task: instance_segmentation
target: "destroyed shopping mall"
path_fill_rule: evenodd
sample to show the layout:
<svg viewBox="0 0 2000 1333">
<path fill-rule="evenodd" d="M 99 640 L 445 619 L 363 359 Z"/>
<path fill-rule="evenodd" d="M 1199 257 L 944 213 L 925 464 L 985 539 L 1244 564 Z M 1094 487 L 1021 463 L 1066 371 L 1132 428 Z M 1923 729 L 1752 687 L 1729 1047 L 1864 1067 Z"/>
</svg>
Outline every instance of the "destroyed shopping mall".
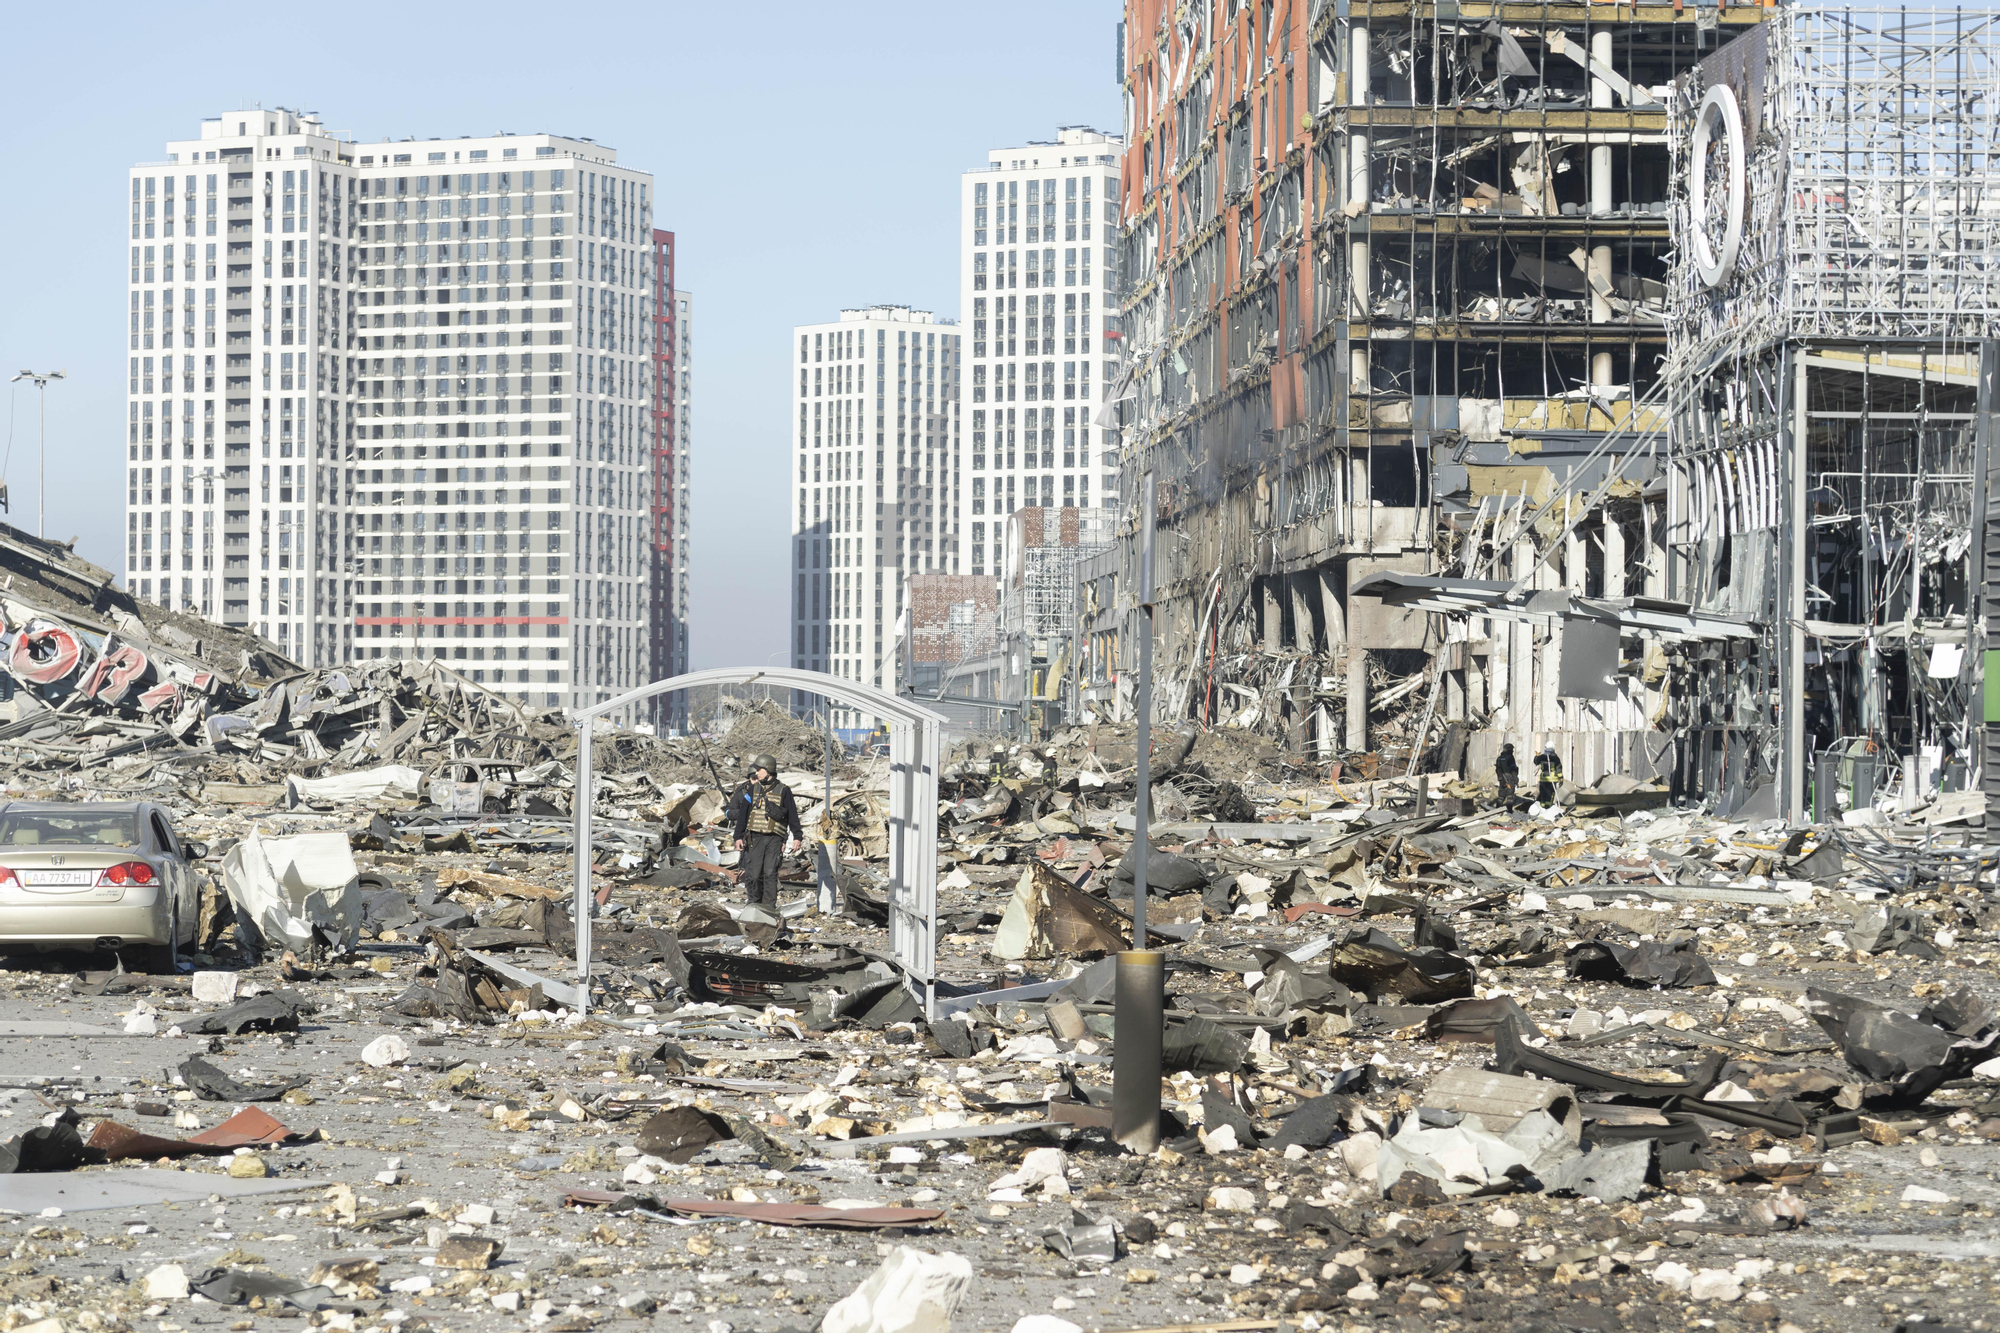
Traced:
<svg viewBox="0 0 2000 1333">
<path fill-rule="evenodd" d="M 1114 394 L 1125 439 L 1119 547 L 1082 571 L 1075 716 L 1128 718 L 1134 694 L 1138 537 L 1145 477 L 1157 477 L 1155 700 L 1163 721 L 1248 728 L 1298 754 L 1328 761 L 1363 757 L 1488 779 L 1503 743 L 1521 758 L 1553 745 L 1571 781 L 1650 780 L 1719 811 L 1806 816 L 1813 794 L 1968 791 L 1983 771 L 1982 623 L 1997 578 L 1986 563 L 2000 184 L 1990 92 L 1998 53 L 1991 6 L 1541 6 L 1379 2 L 1169 6 L 1135 1 L 1126 10 L 1133 151 L 1126 167 L 1126 372 Z"/>
</svg>

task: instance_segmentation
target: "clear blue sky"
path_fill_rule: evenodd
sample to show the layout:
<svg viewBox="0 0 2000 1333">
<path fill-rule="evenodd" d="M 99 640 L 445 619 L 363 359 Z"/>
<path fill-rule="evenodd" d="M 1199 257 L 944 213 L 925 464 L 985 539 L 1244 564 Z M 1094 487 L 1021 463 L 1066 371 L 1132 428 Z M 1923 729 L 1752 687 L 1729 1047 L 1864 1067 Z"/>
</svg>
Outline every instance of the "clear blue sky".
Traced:
<svg viewBox="0 0 2000 1333">
<path fill-rule="evenodd" d="M 1121 130 L 1121 97 L 1114 82 L 1117 0 L 1015 0 L 1003 6 L 904 3 L 793 4 L 615 5 L 578 10 L 509 3 L 273 13 L 269 22 L 217 4 L 18 9 L 10 18 L 4 87 L 6 208 L 0 208 L 0 386 L 12 391 L 11 522 L 34 530 L 36 395 L 3 381 L 19 368 L 67 370 L 69 381 L 49 388 L 49 536 L 80 539 L 80 553 L 115 570 L 122 568 L 126 167 L 162 157 L 167 139 L 197 136 L 201 118 L 257 104 L 318 111 L 332 131 L 356 138 L 550 132 L 592 136 L 658 180 L 657 225 L 678 233 L 677 280 L 694 293 L 693 665 L 760 664 L 786 647 L 786 424 L 789 327 L 872 302 L 904 302 L 957 317 L 957 177 L 992 148 L 1049 138 L 1062 123 Z"/>
</svg>

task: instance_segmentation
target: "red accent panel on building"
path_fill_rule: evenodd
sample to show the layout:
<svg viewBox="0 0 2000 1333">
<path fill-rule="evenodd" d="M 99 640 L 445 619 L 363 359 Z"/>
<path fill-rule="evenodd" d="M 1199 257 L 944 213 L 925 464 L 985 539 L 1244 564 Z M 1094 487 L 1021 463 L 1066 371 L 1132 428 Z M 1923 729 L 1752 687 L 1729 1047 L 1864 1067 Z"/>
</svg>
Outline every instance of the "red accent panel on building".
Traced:
<svg viewBox="0 0 2000 1333">
<path fill-rule="evenodd" d="M 566 625 L 570 623 L 568 617 L 465 616 L 461 617 L 359 617 L 352 622 L 359 626 L 384 625 L 393 626 L 416 625 L 440 626 L 449 625 L 505 625 L 528 626 Z"/>
</svg>

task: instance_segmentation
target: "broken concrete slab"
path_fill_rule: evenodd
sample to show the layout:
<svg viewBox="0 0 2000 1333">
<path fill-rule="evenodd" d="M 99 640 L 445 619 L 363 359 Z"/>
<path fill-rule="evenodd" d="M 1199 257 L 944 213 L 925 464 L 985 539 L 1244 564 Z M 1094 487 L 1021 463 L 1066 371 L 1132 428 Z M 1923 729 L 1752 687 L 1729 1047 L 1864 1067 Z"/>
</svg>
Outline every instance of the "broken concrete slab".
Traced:
<svg viewBox="0 0 2000 1333">
<path fill-rule="evenodd" d="M 60 1020 L 0 1020 L 0 1037 L 40 1038 L 45 1037 L 78 1037 L 101 1038 L 107 1037 L 148 1036 L 153 1034 L 129 1032 L 122 1028 Z"/>
<path fill-rule="evenodd" d="M 1002 959 L 1046 958 L 1061 954 L 1090 955 L 1112 953 L 1128 947 L 1130 924 L 1116 908 L 1104 900 L 1085 893 L 1037 860 L 1026 866 L 993 939 L 992 953 Z"/>
</svg>

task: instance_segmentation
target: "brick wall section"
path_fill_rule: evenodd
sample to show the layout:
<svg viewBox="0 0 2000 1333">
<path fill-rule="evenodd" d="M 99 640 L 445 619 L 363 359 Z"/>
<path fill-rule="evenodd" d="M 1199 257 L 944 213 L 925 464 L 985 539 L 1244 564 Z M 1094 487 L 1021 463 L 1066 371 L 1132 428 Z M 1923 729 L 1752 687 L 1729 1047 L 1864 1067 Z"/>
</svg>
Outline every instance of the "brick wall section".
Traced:
<svg viewBox="0 0 2000 1333">
<path fill-rule="evenodd" d="M 909 579 L 913 660 L 921 662 L 959 661 L 992 641 L 997 617 L 997 590 L 993 580 L 982 576 L 958 575 L 917 575 Z M 974 606 L 971 626 L 952 626 L 951 608 L 970 601 Z"/>
</svg>

